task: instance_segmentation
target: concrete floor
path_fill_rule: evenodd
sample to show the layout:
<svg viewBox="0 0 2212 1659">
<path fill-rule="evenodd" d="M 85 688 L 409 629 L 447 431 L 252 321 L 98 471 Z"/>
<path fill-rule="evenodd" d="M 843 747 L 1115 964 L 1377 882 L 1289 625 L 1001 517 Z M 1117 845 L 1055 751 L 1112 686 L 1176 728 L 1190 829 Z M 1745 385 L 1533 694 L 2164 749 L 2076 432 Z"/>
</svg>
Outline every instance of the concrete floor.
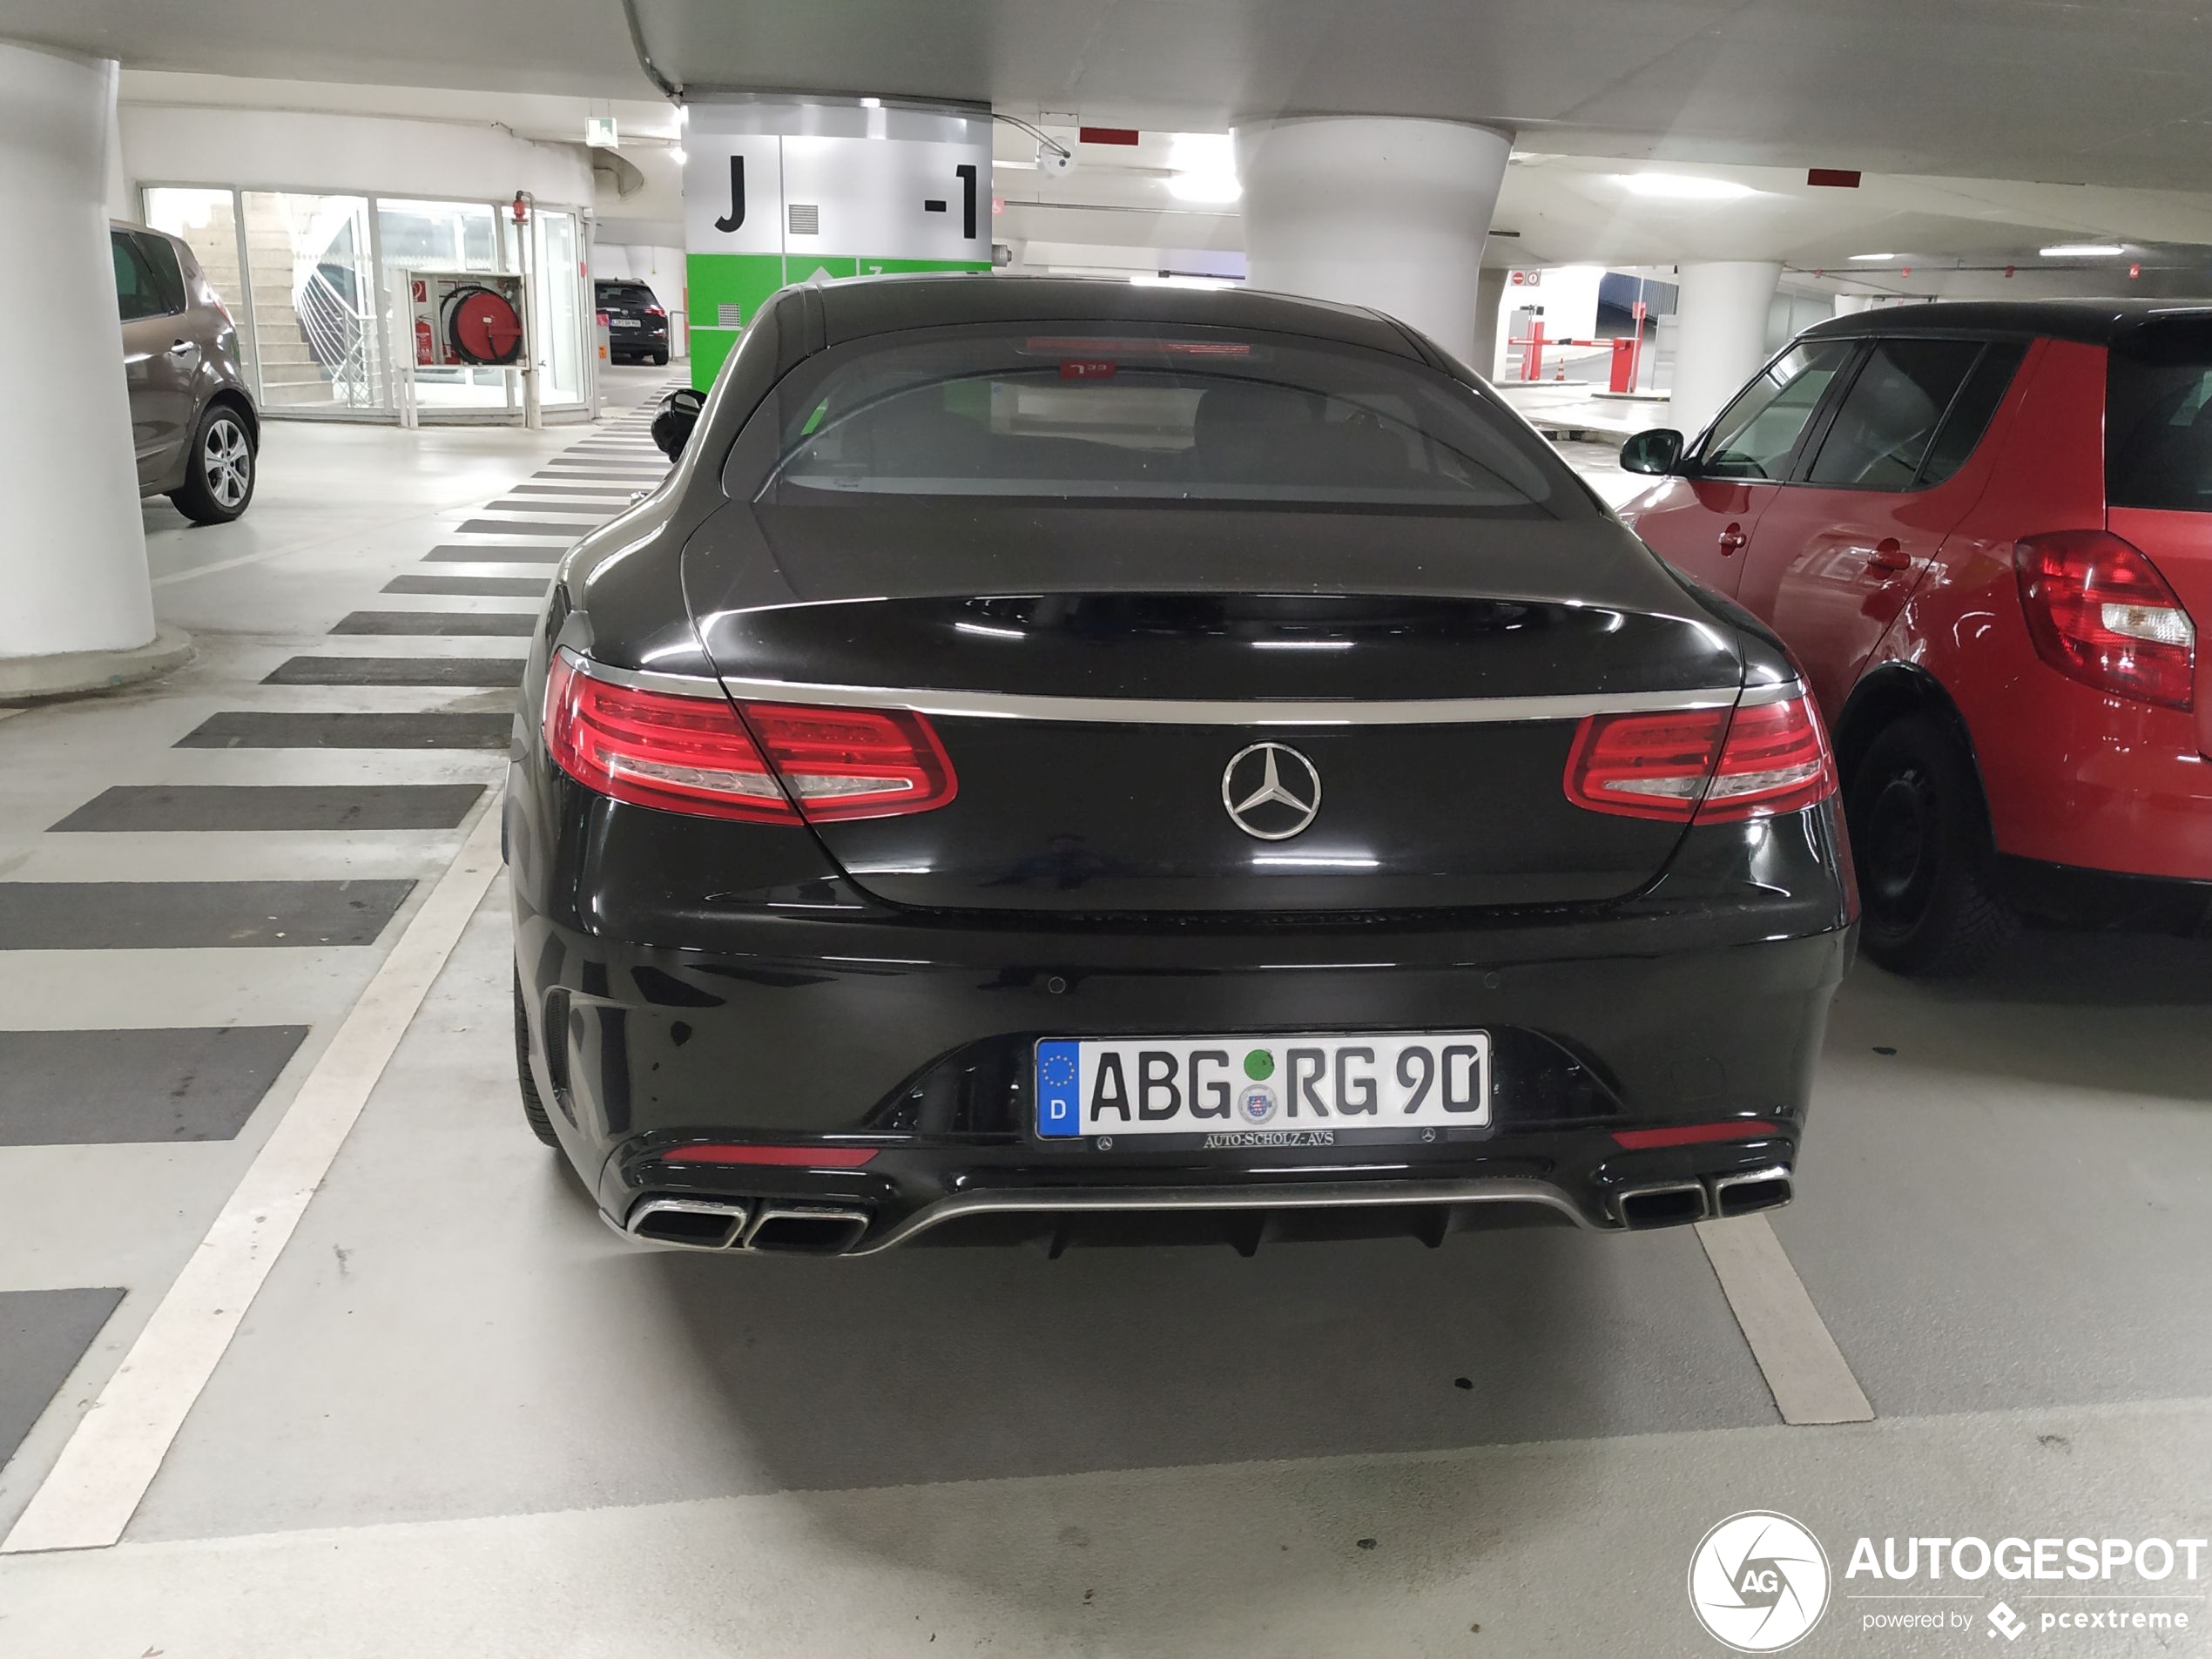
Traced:
<svg viewBox="0 0 2212 1659">
<path fill-rule="evenodd" d="M 1723 1516 L 1755 1507 L 1796 1515 L 1831 1554 L 1838 1600 L 1800 1653 L 1993 1653 L 1984 1615 L 2001 1594 L 2032 1622 L 2076 1583 L 1960 1586 L 1963 1633 L 1865 1632 L 1873 1585 L 1840 1576 L 1858 1534 L 2191 1536 L 2211 1534 L 2212 949 L 2178 941 L 2033 934 L 1996 975 L 1937 988 L 1857 970 L 1832 1022 L 1799 1202 L 1771 1224 L 1875 1418 L 1828 1427 L 1786 1424 L 1695 1231 L 1603 1238 L 1560 1232 L 1230 1252 L 914 1252 L 851 1264 L 637 1253 L 612 1238 L 520 1122 L 507 1030 L 504 891 L 496 883 L 453 949 L 114 1548 L 0 1556 L 0 1656 L 130 1656 L 1015 1653 L 1249 1655 L 1715 1654 L 1682 1592 L 1692 1547 Z M 147 509 L 162 613 L 199 637 L 201 658 L 162 686 L 0 720 L 0 914 L 94 916 L 124 881 L 142 939 L 0 948 L 0 1058 L 40 1084 L 0 1088 L 0 1534 L 20 1515 L 473 824 L 500 759 L 469 734 L 512 700 L 501 685 L 263 684 L 285 664 L 513 663 L 521 638 L 455 630 L 533 610 L 528 592 L 408 590 L 429 577 L 543 581 L 562 537 L 458 526 L 535 517 L 599 463 L 554 456 L 590 434 L 393 430 L 273 426 L 259 502 L 237 527 L 187 532 L 163 504 Z M 2178 1597 L 2197 1629 L 2072 1636 L 2096 1654 L 2206 1652 L 2204 1583 L 2113 1586 Z M 635 396 L 667 376 L 617 374 Z"/>
</svg>

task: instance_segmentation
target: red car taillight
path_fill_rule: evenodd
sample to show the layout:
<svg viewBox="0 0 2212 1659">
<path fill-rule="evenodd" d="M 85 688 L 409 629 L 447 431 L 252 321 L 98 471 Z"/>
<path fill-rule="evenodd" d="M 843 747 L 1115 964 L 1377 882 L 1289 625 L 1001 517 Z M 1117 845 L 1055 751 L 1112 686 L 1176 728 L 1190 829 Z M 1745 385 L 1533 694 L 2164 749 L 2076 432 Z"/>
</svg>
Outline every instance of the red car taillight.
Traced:
<svg viewBox="0 0 2212 1659">
<path fill-rule="evenodd" d="M 1831 796 L 1838 787 L 1834 761 L 1811 698 L 1802 694 L 1783 702 L 1660 714 L 1600 715 L 1583 719 L 1571 749 L 1564 777 L 1565 793 L 1575 804 L 1599 813 L 1713 824 L 1802 810 Z"/>
<path fill-rule="evenodd" d="M 948 759 L 927 718 L 911 711 L 745 705 L 742 714 L 722 697 L 690 697 L 624 686 L 595 678 L 558 655 L 549 670 L 544 720 L 546 746 L 556 764 L 577 781 L 617 800 L 694 815 L 781 825 L 898 815 L 930 810 L 953 800 L 958 784 Z"/>
<path fill-rule="evenodd" d="M 2188 613 L 2147 556 L 2129 543 L 2104 530 L 2076 530 L 2028 536 L 2014 544 L 2015 570 L 2027 626 L 2040 657 L 2061 673 L 2111 694 L 2187 710 L 2192 704 L 2196 633 Z"/>
</svg>

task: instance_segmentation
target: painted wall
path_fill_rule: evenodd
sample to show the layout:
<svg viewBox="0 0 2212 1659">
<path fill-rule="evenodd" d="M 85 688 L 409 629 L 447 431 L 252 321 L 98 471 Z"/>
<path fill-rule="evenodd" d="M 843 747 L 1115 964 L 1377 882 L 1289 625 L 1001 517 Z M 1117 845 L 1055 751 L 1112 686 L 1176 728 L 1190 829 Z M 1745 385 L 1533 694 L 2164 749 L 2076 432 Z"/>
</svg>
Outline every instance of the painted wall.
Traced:
<svg viewBox="0 0 2212 1659">
<path fill-rule="evenodd" d="M 582 145 L 525 141 L 497 127 L 462 123 L 286 111 L 125 104 L 118 113 L 131 199 L 145 185 L 218 185 L 344 193 L 502 199 L 523 189 L 547 206 L 587 206 L 594 201 L 595 183 Z"/>
<path fill-rule="evenodd" d="M 786 283 L 913 271 L 988 271 L 991 267 L 991 123 L 988 118 L 932 111 L 733 99 L 692 103 L 685 140 L 685 202 L 693 385 L 706 388 L 763 301 Z"/>
</svg>

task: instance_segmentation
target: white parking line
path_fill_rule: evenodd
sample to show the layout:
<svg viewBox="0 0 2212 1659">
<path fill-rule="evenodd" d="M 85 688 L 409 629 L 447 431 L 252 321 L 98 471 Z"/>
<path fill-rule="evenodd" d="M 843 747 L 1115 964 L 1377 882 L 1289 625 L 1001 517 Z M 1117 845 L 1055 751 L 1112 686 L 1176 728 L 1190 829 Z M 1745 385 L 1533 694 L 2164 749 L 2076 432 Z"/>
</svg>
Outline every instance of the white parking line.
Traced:
<svg viewBox="0 0 2212 1659">
<path fill-rule="evenodd" d="M 1714 1271 L 1785 1423 L 1808 1425 L 1871 1421 L 1876 1415 L 1764 1215 L 1698 1223 L 1696 1229 Z"/>
<path fill-rule="evenodd" d="M 260 1289 L 334 1161 L 425 996 L 500 867 L 500 793 L 495 789 L 454 860 L 436 882 L 338 1029 L 237 1187 L 8 1535 L 0 1554 L 105 1548 L 118 1542 Z"/>
</svg>

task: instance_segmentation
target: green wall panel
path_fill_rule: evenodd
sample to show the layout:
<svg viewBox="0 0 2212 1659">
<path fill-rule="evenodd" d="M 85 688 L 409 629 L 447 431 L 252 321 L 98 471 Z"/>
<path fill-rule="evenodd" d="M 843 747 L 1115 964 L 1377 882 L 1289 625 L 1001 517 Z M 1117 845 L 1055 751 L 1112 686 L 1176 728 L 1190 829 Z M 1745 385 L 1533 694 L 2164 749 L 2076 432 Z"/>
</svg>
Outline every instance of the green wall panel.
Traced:
<svg viewBox="0 0 2212 1659">
<path fill-rule="evenodd" d="M 765 301 L 782 286 L 810 280 L 819 272 L 833 280 L 861 274 L 890 274 L 921 272 L 987 272 L 992 267 L 987 262 L 767 254 L 690 253 L 687 260 L 691 386 L 708 390 L 735 345 L 743 325 L 749 324 Z M 724 307 L 735 307 L 734 327 L 725 327 Z"/>
</svg>

